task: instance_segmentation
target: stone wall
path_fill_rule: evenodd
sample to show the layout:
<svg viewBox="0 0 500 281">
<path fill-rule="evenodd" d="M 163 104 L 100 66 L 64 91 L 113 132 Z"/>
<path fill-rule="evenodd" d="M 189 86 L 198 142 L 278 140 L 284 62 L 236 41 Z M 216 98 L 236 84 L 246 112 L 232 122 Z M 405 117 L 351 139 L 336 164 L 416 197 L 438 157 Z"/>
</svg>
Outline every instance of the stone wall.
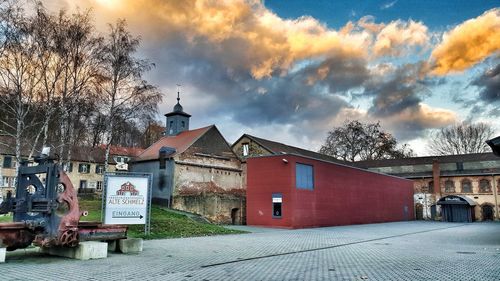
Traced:
<svg viewBox="0 0 500 281">
<path fill-rule="evenodd" d="M 173 204 L 173 208 L 201 215 L 212 222 L 222 224 L 245 224 L 245 195 L 229 194 L 220 194 L 209 192 L 195 195 L 178 195 L 174 196 Z"/>
</svg>

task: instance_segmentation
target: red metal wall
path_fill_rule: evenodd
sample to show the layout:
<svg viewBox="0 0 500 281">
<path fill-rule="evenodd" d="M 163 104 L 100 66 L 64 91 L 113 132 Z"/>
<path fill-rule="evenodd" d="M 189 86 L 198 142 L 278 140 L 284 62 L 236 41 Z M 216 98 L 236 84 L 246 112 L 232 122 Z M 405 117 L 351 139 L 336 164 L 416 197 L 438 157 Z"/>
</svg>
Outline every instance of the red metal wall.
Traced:
<svg viewBox="0 0 500 281">
<path fill-rule="evenodd" d="M 297 228 L 384 222 L 410 220 L 414 220 L 413 201 L 413 185 L 412 181 L 335 164 L 293 155 L 274 156 L 251 158 L 247 160 L 247 224 Z M 314 190 L 296 189 L 295 184 L 295 162 L 312 165 L 314 173 Z M 272 193 L 283 193 L 282 218 L 278 219 L 272 217 Z M 405 205 L 408 211 L 405 214 Z M 288 160 L 286 164 L 282 159 Z"/>
</svg>

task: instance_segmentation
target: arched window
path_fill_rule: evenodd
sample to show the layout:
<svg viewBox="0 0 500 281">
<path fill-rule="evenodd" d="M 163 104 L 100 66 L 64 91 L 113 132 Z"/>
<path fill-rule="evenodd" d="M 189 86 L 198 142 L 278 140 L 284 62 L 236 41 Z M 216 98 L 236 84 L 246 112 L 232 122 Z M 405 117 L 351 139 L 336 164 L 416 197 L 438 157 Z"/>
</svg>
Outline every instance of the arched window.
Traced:
<svg viewBox="0 0 500 281">
<path fill-rule="evenodd" d="M 484 193 L 486 193 L 491 192 L 491 188 L 490 181 L 486 179 L 481 179 L 479 183 L 479 192 Z"/>
<path fill-rule="evenodd" d="M 449 179 L 445 181 L 445 192 L 450 193 L 454 193 L 455 191 L 455 186 L 453 181 Z"/>
<path fill-rule="evenodd" d="M 472 184 L 470 180 L 468 179 L 463 179 L 461 183 L 461 192 L 464 193 L 472 193 Z"/>
<path fill-rule="evenodd" d="M 428 193 L 433 193 L 434 191 L 434 183 L 435 182 L 431 181 L 428 183 Z"/>
</svg>

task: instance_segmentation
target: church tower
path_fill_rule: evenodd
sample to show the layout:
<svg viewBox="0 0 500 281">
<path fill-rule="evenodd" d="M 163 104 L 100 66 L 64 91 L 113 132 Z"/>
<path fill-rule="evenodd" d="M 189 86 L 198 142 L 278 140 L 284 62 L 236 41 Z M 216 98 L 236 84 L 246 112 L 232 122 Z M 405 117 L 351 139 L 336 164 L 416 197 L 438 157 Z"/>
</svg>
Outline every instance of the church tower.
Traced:
<svg viewBox="0 0 500 281">
<path fill-rule="evenodd" d="M 165 114 L 166 118 L 166 129 L 165 136 L 174 136 L 184 131 L 189 130 L 189 119 L 191 115 L 183 111 L 183 107 L 181 106 L 180 101 L 179 93 L 178 91 L 177 103 L 174 107 L 172 112 Z"/>
</svg>

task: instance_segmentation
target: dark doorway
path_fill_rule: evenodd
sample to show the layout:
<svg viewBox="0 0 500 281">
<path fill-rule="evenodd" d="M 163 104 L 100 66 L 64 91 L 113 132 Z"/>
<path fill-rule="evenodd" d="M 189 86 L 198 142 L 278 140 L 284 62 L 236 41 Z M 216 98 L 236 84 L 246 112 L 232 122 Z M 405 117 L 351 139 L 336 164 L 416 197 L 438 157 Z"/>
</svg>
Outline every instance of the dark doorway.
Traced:
<svg viewBox="0 0 500 281">
<path fill-rule="evenodd" d="M 431 215 L 431 219 L 434 220 L 436 219 L 437 213 L 437 207 L 436 205 L 432 205 L 430 209 Z"/>
<path fill-rule="evenodd" d="M 232 225 L 240 224 L 240 215 L 239 208 L 233 208 L 231 211 L 231 215 Z"/>
<path fill-rule="evenodd" d="M 483 221 L 493 220 L 493 207 L 490 205 L 483 205 L 481 209 L 482 209 L 482 215 Z"/>
<path fill-rule="evenodd" d="M 419 203 L 418 202 L 415 206 L 415 216 L 416 220 L 423 220 L 423 205 Z"/>
<path fill-rule="evenodd" d="M 442 219 L 443 221 L 452 222 L 470 222 L 474 221 L 474 207 L 476 204 L 474 201 L 466 196 L 456 195 L 450 195 L 440 199 L 437 203 L 437 205 L 441 205 Z"/>
</svg>

